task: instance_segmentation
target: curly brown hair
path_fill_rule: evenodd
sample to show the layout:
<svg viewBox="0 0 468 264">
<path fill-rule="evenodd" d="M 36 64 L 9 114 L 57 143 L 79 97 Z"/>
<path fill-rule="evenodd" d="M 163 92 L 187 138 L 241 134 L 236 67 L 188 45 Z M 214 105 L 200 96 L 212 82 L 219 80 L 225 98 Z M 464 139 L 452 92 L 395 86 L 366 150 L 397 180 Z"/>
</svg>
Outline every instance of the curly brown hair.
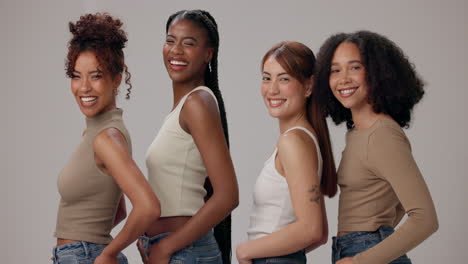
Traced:
<svg viewBox="0 0 468 264">
<path fill-rule="evenodd" d="M 68 44 L 68 52 L 65 67 L 66 73 L 69 78 L 72 78 L 76 60 L 81 53 L 87 51 L 92 51 L 95 55 L 100 65 L 114 77 L 121 73 L 125 72 L 125 82 L 128 86 L 127 90 L 126 99 L 129 99 L 132 87 L 130 80 L 131 75 L 125 63 L 123 49 L 128 40 L 126 32 L 122 28 L 123 24 L 121 20 L 114 18 L 109 13 L 98 13 L 94 14 L 88 14 L 81 16 L 79 20 L 75 23 L 69 22 L 69 29 L 73 36 Z"/>
<path fill-rule="evenodd" d="M 345 42 L 355 44 L 358 48 L 363 59 L 363 63 L 366 70 L 366 78 L 369 89 L 368 102 L 372 105 L 374 113 L 383 113 L 390 116 L 402 127 L 408 127 L 411 120 L 411 115 L 413 107 L 421 100 L 424 94 L 424 83 L 416 71 L 414 66 L 402 50 L 392 41 L 386 37 L 377 33 L 368 31 L 359 31 L 352 33 L 341 33 L 333 35 L 327 39 L 320 49 L 317 57 L 316 70 L 316 92 L 323 107 L 324 112 L 331 117 L 335 124 L 339 124 L 345 122 L 348 129 L 352 129 L 354 126 L 350 109 L 345 108 L 335 97 L 332 93 L 329 85 L 329 81 L 331 62 L 336 49 L 340 44 Z"/>
</svg>

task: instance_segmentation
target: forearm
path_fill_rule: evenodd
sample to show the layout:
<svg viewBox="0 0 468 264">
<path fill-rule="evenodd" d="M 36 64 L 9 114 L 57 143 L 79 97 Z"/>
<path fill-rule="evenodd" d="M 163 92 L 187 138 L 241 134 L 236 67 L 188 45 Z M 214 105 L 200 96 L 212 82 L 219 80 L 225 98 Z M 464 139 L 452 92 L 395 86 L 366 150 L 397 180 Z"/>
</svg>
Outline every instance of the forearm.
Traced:
<svg viewBox="0 0 468 264">
<path fill-rule="evenodd" d="M 423 215 L 419 214 L 415 217 L 410 215 L 403 225 L 399 228 L 391 235 L 375 246 L 357 255 L 353 259 L 354 262 L 360 264 L 381 264 L 388 263 L 405 254 L 410 250 L 417 246 L 437 230 L 438 226 L 435 210 L 433 214 Z"/>
<path fill-rule="evenodd" d="M 227 194 L 223 195 L 218 195 L 215 193 L 194 216 L 193 216 L 180 228 L 162 240 L 157 246 L 162 251 L 171 254 L 185 247 L 205 234 L 225 218 L 238 204 L 238 200 L 235 195 L 231 195 Z"/>
<path fill-rule="evenodd" d="M 295 222 L 271 234 L 257 239 L 245 242 L 240 257 L 244 259 L 251 259 L 284 255 L 293 253 L 306 248 L 313 244 L 317 244 L 317 247 L 323 239 L 322 234 L 321 225 L 317 225 L 316 227 L 312 227 L 307 223 Z"/>
<path fill-rule="evenodd" d="M 127 220 L 125 224 L 121 230 L 117 235 L 105 249 L 103 253 L 108 254 L 112 256 L 116 256 L 125 248 L 132 243 L 147 230 L 150 225 L 159 217 L 159 215 L 156 208 L 152 209 L 134 207 L 130 213 Z"/>
</svg>

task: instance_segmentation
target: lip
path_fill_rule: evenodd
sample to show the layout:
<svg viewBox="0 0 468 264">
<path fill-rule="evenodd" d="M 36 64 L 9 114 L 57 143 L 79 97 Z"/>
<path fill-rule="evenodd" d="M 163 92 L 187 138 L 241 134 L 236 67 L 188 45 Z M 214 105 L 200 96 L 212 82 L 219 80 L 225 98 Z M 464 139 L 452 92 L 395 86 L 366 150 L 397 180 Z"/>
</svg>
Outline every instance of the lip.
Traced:
<svg viewBox="0 0 468 264">
<path fill-rule="evenodd" d="M 285 103 L 286 101 L 286 99 L 282 98 L 267 98 L 268 104 L 271 108 L 274 108 L 279 107 Z"/>
<path fill-rule="evenodd" d="M 85 108 L 89 108 L 95 106 L 97 104 L 99 96 L 93 96 L 87 95 L 89 96 L 79 96 L 79 102 L 81 106 Z"/>
<path fill-rule="evenodd" d="M 345 87 L 347 88 L 342 88 L 337 90 L 339 94 L 342 98 L 346 98 L 350 97 L 357 91 L 359 87 Z"/>
<path fill-rule="evenodd" d="M 169 58 L 167 62 L 168 62 L 169 68 L 175 71 L 178 71 L 186 69 L 189 63 L 185 60 L 180 58 Z"/>
</svg>

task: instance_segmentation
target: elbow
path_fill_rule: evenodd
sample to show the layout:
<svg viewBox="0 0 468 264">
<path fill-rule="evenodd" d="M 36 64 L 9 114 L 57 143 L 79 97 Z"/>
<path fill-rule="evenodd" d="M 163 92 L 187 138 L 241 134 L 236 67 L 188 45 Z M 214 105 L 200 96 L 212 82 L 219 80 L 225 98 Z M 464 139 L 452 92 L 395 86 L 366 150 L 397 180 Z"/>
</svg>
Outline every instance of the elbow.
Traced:
<svg viewBox="0 0 468 264">
<path fill-rule="evenodd" d="M 306 226 L 302 229 L 306 232 L 303 232 L 304 236 L 304 243 L 307 247 L 308 246 L 312 244 L 323 244 L 327 242 L 327 236 L 324 236 L 324 234 L 321 228 Z"/>
<path fill-rule="evenodd" d="M 145 219 L 145 222 L 153 223 L 154 222 L 160 217 L 161 213 L 160 206 L 159 202 L 155 201 L 157 202 L 153 202 L 145 203 L 142 207 L 141 205 L 140 214 L 140 219 Z"/>
<path fill-rule="evenodd" d="M 429 235 L 431 235 L 436 232 L 439 228 L 439 224 L 438 221 L 437 216 L 433 216 L 435 217 L 430 222 L 428 226 L 428 229 L 430 233 Z"/>
</svg>

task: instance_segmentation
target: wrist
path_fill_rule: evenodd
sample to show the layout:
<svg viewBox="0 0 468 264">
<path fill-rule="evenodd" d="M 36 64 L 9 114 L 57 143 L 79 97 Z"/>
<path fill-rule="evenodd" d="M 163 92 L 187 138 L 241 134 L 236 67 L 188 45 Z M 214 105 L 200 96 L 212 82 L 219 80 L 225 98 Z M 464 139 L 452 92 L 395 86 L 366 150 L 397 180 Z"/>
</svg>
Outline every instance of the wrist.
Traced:
<svg viewBox="0 0 468 264">
<path fill-rule="evenodd" d="M 240 260 L 248 260 L 252 258 L 249 255 L 248 249 L 247 242 L 245 242 L 240 244 L 239 244 L 236 251 L 237 258 Z"/>
<path fill-rule="evenodd" d="M 117 257 L 119 253 L 118 251 L 112 250 L 112 248 L 108 246 L 102 251 L 101 255 L 103 255 L 110 258 L 117 258 Z"/>
<path fill-rule="evenodd" d="M 177 250 L 172 247 L 171 247 L 170 243 L 167 242 L 167 239 L 163 239 L 156 244 L 152 246 L 152 250 L 154 250 L 159 255 L 171 256 L 171 255 Z"/>
</svg>

